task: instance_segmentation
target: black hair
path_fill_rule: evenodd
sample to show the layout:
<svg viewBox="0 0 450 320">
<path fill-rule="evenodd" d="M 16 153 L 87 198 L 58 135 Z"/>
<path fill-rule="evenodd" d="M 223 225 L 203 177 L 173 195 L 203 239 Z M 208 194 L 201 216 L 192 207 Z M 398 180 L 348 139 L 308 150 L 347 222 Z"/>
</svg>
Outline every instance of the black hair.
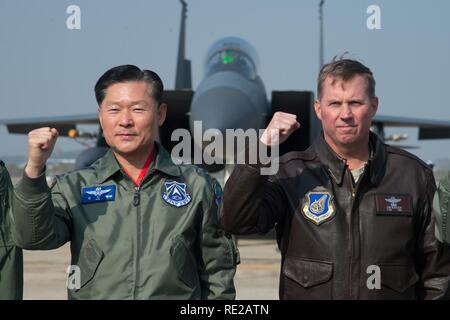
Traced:
<svg viewBox="0 0 450 320">
<path fill-rule="evenodd" d="M 106 90 L 111 86 L 117 83 L 121 83 L 133 81 L 143 81 L 148 83 L 152 89 L 150 95 L 157 101 L 158 105 L 161 103 L 164 88 L 162 81 L 158 75 L 158 74 L 150 70 L 142 70 L 136 66 L 132 65 L 122 65 L 110 69 L 107 71 L 100 77 L 95 86 L 95 94 L 98 105 L 100 106 L 106 95 Z"/>
</svg>

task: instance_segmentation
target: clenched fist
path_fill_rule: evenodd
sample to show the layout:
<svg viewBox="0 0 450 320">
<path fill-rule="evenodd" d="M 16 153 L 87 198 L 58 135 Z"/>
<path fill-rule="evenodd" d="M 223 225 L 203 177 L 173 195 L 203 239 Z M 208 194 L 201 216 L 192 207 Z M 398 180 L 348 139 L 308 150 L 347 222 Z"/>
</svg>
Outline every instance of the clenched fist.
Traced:
<svg viewBox="0 0 450 320">
<path fill-rule="evenodd" d="M 58 132 L 55 128 L 45 127 L 30 131 L 28 135 L 28 161 L 25 170 L 26 175 L 31 178 L 35 178 L 41 174 L 44 168 L 47 161 L 51 155 L 55 145 L 58 136 Z"/>
<path fill-rule="evenodd" d="M 268 146 L 274 146 L 282 143 L 296 130 L 300 128 L 300 125 L 297 121 L 297 116 L 293 114 L 281 112 L 276 112 L 272 118 L 269 124 L 261 136 L 260 141 L 264 144 Z"/>
</svg>

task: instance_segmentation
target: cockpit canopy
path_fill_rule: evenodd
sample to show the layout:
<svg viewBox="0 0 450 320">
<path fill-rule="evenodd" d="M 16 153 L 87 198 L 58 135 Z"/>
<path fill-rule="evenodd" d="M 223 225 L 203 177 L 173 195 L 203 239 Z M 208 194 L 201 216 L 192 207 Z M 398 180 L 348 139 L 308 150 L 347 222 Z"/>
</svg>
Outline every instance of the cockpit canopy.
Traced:
<svg viewBox="0 0 450 320">
<path fill-rule="evenodd" d="M 258 57 L 256 52 L 250 44 L 241 38 L 233 37 L 228 37 L 219 40 L 212 45 L 208 52 L 206 59 L 205 68 L 207 77 L 215 73 L 222 71 L 232 71 L 237 72 L 249 79 L 253 80 L 257 77 L 258 67 Z"/>
</svg>

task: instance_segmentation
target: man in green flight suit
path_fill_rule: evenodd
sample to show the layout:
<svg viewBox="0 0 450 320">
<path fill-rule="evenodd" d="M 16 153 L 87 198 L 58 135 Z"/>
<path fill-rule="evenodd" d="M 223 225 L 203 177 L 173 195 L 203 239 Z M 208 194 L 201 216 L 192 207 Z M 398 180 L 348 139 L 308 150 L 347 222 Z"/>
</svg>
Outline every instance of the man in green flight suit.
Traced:
<svg viewBox="0 0 450 320">
<path fill-rule="evenodd" d="M 217 222 L 217 208 L 221 198 L 221 189 L 217 182 L 204 171 L 192 165 L 174 165 L 168 152 L 155 140 L 158 129 L 165 120 L 167 106 L 162 102 L 163 84 L 157 73 L 130 65 L 114 67 L 101 76 L 95 87 L 100 123 L 110 150 L 90 167 L 57 177 L 51 188 L 47 186 L 45 178 L 45 163 L 52 153 L 58 134 L 56 128 L 41 128 L 29 132 L 29 154 L 23 177 L 14 190 L 13 207 L 14 222 L 13 235 L 17 244 L 25 249 L 47 250 L 56 248 L 71 241 L 71 264 L 68 282 L 68 295 L 70 299 L 235 299 L 233 279 L 239 257 L 230 235 L 223 231 Z"/>
<path fill-rule="evenodd" d="M 435 234 L 437 239 L 440 241 L 450 245 L 450 227 L 449 223 L 450 201 L 450 170 L 447 175 L 440 181 L 434 197 L 433 210 L 435 215 L 436 223 Z"/>
<path fill-rule="evenodd" d="M 12 189 L 13 189 L 10 177 L 4 163 L 0 160 L 0 300 L 13 299 L 22 299 L 23 293 L 23 257 L 22 250 L 15 245 L 12 239 L 10 228 L 11 224 L 9 212 L 11 203 Z"/>
</svg>

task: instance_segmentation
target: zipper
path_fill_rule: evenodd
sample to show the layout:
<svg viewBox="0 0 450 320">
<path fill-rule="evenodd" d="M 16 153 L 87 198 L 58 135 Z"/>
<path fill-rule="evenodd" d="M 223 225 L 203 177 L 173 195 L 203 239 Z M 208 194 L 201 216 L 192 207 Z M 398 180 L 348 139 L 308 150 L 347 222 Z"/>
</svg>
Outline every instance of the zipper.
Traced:
<svg viewBox="0 0 450 320">
<path fill-rule="evenodd" d="M 140 220 L 140 212 L 139 208 L 141 199 L 140 194 L 141 188 L 147 180 L 151 179 L 155 170 L 153 169 L 148 172 L 146 177 L 141 182 L 139 186 L 135 186 L 134 189 L 133 202 L 133 206 L 137 208 L 136 213 L 136 249 L 135 266 L 136 264 L 135 273 L 136 273 L 134 290 L 133 295 L 133 299 L 137 299 L 138 292 L 137 291 L 137 287 L 139 283 L 139 263 L 141 254 L 140 253 L 140 229 L 141 225 Z"/>
<path fill-rule="evenodd" d="M 351 172 L 347 171 L 349 172 L 347 174 L 350 179 L 351 195 L 350 215 L 349 220 L 350 218 L 349 232 L 350 248 L 349 271 L 348 275 L 349 283 L 349 287 L 348 285 L 349 291 L 349 299 L 352 299 L 351 294 L 352 296 L 352 272 L 353 250 L 353 208 L 356 191 L 353 185 L 352 176 L 351 177 Z"/>
<path fill-rule="evenodd" d="M 134 193 L 133 200 L 133 204 L 136 208 L 140 203 L 140 186 L 138 186 L 134 188 L 135 192 Z"/>
<path fill-rule="evenodd" d="M 368 166 L 367 162 L 364 167 L 364 171 L 359 178 L 357 184 L 356 182 L 356 186 L 353 185 L 353 179 L 352 175 L 350 171 L 348 171 L 349 179 L 350 177 L 351 195 L 351 199 L 350 226 L 350 231 L 349 229 L 350 237 L 350 251 L 349 272 L 349 299 L 353 299 L 351 298 L 352 290 L 352 283 L 351 279 L 352 277 L 352 273 L 353 249 L 354 251 L 353 242 L 353 231 L 354 205 L 357 191 L 359 190 L 359 187 L 366 174 Z M 360 232 L 358 232 L 359 236 Z"/>
<path fill-rule="evenodd" d="M 140 239 L 140 234 L 139 230 L 140 226 L 140 217 L 139 215 L 140 211 L 138 205 L 139 207 L 140 201 L 140 186 L 136 186 L 134 189 L 133 204 L 137 208 L 136 213 L 136 247 L 135 268 L 135 276 L 134 295 L 133 293 L 134 299 L 137 299 L 138 292 L 137 291 L 138 286 L 139 282 L 139 266 L 140 248 L 139 237 Z"/>
</svg>

